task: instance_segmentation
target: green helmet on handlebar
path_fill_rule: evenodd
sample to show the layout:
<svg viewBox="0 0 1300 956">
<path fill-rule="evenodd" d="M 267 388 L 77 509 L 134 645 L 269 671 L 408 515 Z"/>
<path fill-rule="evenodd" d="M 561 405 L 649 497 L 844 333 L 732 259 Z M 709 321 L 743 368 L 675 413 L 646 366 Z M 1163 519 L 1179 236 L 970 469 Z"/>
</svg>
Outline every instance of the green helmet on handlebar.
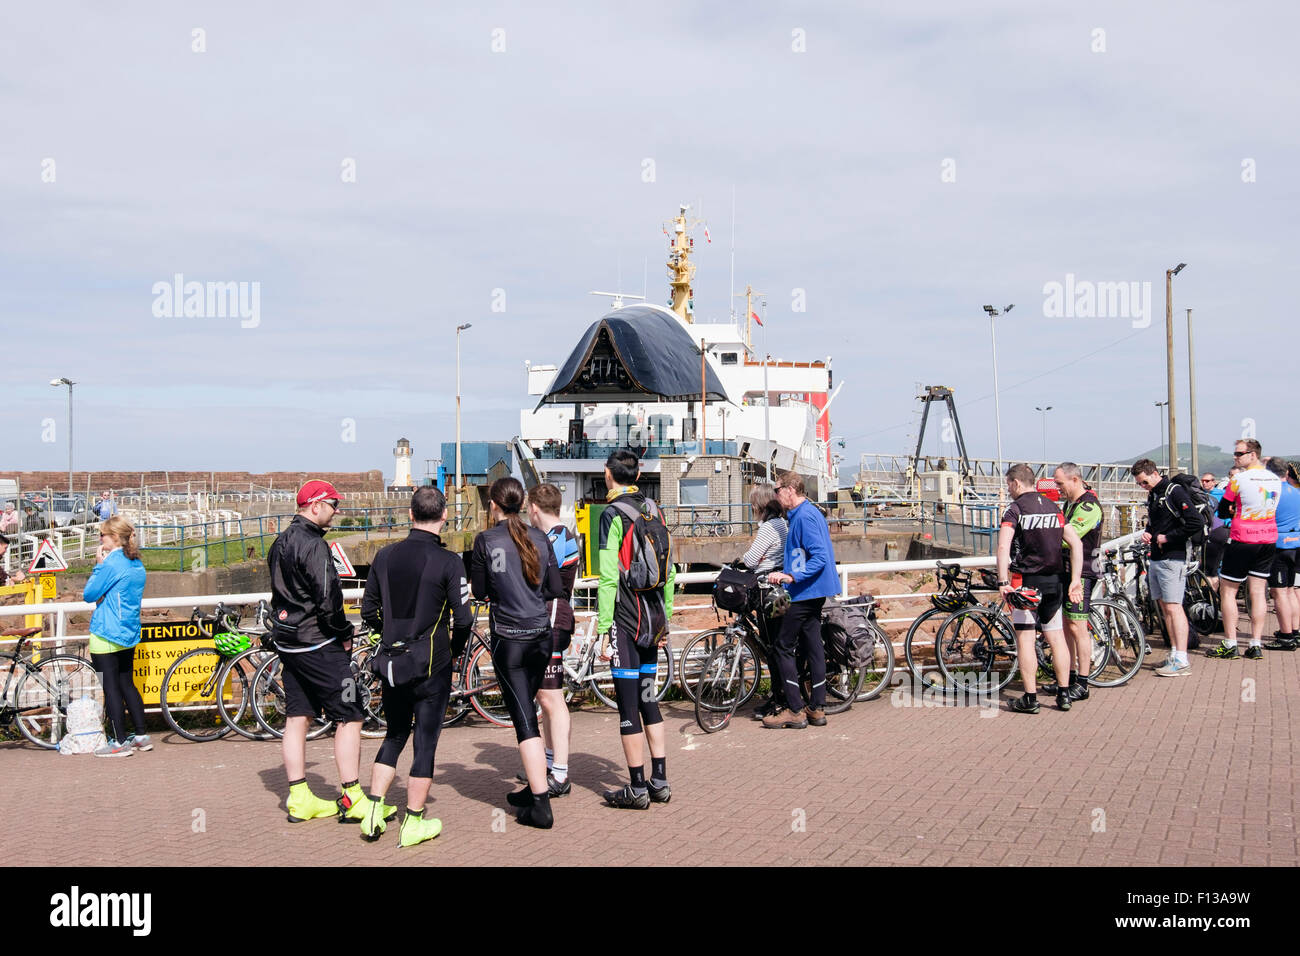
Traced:
<svg viewBox="0 0 1300 956">
<path fill-rule="evenodd" d="M 244 652 L 250 648 L 251 642 L 248 635 L 240 632 L 223 632 L 215 636 L 214 641 L 215 647 L 224 656 L 234 656 Z"/>
</svg>

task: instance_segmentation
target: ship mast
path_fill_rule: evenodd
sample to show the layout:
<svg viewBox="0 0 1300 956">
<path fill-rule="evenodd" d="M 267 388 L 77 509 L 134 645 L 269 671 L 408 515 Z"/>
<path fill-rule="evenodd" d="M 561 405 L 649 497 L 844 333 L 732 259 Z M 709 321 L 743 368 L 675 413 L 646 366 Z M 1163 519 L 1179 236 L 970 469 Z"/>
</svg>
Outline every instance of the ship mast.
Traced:
<svg viewBox="0 0 1300 956">
<path fill-rule="evenodd" d="M 679 213 L 672 221 L 673 230 L 670 236 L 670 249 L 667 264 L 667 273 L 670 280 L 671 296 L 670 309 L 688 324 L 693 324 L 693 296 L 692 281 L 697 267 L 690 259 L 693 248 L 693 239 L 687 235 L 688 230 L 702 223 L 702 219 L 686 219 L 691 206 L 684 204 L 679 207 Z"/>
</svg>

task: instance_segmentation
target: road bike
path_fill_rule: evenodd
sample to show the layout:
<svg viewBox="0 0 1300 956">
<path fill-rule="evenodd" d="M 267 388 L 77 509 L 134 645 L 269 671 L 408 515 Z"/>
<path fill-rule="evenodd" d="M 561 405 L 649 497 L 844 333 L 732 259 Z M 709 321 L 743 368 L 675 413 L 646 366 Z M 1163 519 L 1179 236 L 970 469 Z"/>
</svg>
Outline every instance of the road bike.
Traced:
<svg viewBox="0 0 1300 956">
<path fill-rule="evenodd" d="M 935 662 L 927 672 L 925 656 L 935 657 L 934 635 L 938 626 L 952 613 L 963 608 L 974 607 L 980 604 L 972 588 L 973 577 L 978 572 L 985 590 L 996 591 L 996 575 L 987 569 L 980 569 L 976 572 L 954 564 L 936 562 L 936 585 L 941 589 L 930 597 L 932 606 L 914 619 L 908 629 L 904 642 L 904 654 L 908 669 L 922 687 L 941 687 L 945 684 Z"/>
<path fill-rule="evenodd" d="M 249 739 L 269 739 L 269 735 L 259 727 L 251 706 L 250 685 L 260 665 L 274 653 L 269 636 L 269 608 L 264 600 L 257 605 L 255 626 L 240 627 L 240 610 L 219 603 L 212 612 L 204 615 L 198 607 L 192 610 L 191 621 L 203 637 L 214 642 L 212 646 L 192 649 L 173 662 L 166 671 L 160 690 L 159 703 L 164 720 L 180 737 L 197 742 L 208 742 L 225 736 L 232 731 Z"/>
<path fill-rule="evenodd" d="M 0 652 L 0 667 L 9 662 L 0 691 L 0 726 L 13 723 L 27 740 L 45 749 L 57 749 L 67 727 L 67 709 L 72 701 L 85 697 L 96 699 L 103 710 L 103 690 L 99 675 L 92 663 L 79 656 L 67 654 L 45 654 L 35 649 L 25 655 L 24 648 L 42 627 L 6 629 L 0 632 L 0 637 L 18 638 L 14 650 Z"/>
<path fill-rule="evenodd" d="M 464 717 L 470 709 L 490 722 L 502 726 L 511 726 L 512 722 L 495 669 L 487 640 L 475 628 L 454 681 L 448 716 L 443 723 L 454 723 Z M 596 620 L 593 615 L 585 632 L 576 633 L 562 660 L 566 703 L 576 695 L 589 691 L 606 706 L 617 709 L 610 661 L 600 656 L 601 642 L 595 632 Z M 673 657 L 670 645 L 666 642 L 658 648 L 655 699 L 662 700 L 673 684 Z"/>
<path fill-rule="evenodd" d="M 379 635 L 363 625 L 354 631 L 350 656 L 350 675 L 343 689 L 344 701 L 357 703 L 362 712 L 362 735 L 368 737 L 383 737 L 386 732 L 379 678 L 372 673 L 368 665 L 369 658 L 374 652 Z M 283 685 L 283 668 L 280 655 L 276 652 L 258 667 L 249 691 L 254 717 L 264 732 L 277 739 L 282 738 L 287 719 L 287 700 Z M 334 720 L 317 714 L 308 724 L 307 740 L 317 739 L 333 728 Z"/>
<path fill-rule="evenodd" d="M 710 653 L 701 667 L 696 679 L 695 712 L 697 725 L 708 734 L 725 729 L 738 709 L 752 697 L 760 682 L 764 662 L 768 664 L 769 676 L 773 673 L 772 635 L 767 633 L 765 609 L 777 587 L 759 582 L 757 599 L 728 625 L 725 636 Z M 855 701 L 869 700 L 879 695 L 888 684 L 894 665 L 892 644 L 882 630 L 868 617 L 871 648 L 864 652 L 870 662 L 860 667 L 853 667 L 828 649 L 826 656 L 826 714 L 837 714 L 849 709 Z M 811 695 L 811 679 L 806 664 L 801 661 L 800 678 L 805 698 Z M 868 616 L 874 608 L 874 600 L 865 595 Z"/>
</svg>

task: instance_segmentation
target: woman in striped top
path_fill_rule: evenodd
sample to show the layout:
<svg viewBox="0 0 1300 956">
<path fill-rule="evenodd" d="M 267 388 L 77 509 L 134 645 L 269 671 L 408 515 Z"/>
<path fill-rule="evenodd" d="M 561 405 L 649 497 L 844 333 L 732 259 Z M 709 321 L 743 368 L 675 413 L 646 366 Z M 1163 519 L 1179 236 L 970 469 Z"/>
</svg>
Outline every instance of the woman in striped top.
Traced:
<svg viewBox="0 0 1300 956">
<path fill-rule="evenodd" d="M 750 501 L 754 517 L 760 523 L 754 538 L 742 559 L 748 569 L 761 575 L 782 569 L 785 543 L 788 527 L 783 510 L 777 501 L 773 487 L 765 484 L 756 486 L 751 492 Z"/>
<path fill-rule="evenodd" d="M 757 485 L 751 492 L 750 501 L 755 520 L 760 522 L 754 538 L 742 559 L 747 568 L 764 578 L 769 572 L 783 569 L 785 544 L 788 528 L 783 509 L 777 501 L 774 489 L 771 485 Z M 784 708 L 785 704 L 778 680 L 772 679 L 772 694 L 767 703 L 757 708 L 753 718 L 759 720 Z M 759 617 L 769 648 L 779 630 L 779 621 L 772 621 L 760 612 Z"/>
</svg>

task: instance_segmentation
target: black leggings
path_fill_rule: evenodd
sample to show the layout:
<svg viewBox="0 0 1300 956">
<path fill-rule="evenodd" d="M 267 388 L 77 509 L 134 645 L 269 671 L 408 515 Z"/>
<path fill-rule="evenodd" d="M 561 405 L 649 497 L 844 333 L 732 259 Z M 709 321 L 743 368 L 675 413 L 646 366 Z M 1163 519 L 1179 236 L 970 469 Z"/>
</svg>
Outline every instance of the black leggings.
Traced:
<svg viewBox="0 0 1300 956">
<path fill-rule="evenodd" d="M 824 709 L 826 699 L 826 665 L 820 627 L 821 613 L 826 598 L 793 601 L 782 619 L 780 632 L 775 645 L 777 669 L 783 684 L 788 708 L 797 712 L 805 709 L 796 658 L 796 649 L 807 662 L 812 684 L 808 706 L 814 710 Z"/>
<path fill-rule="evenodd" d="M 631 735 L 642 733 L 643 724 L 647 726 L 662 723 L 663 719 L 656 699 L 655 684 L 657 676 L 659 651 L 658 646 L 643 650 L 630 640 L 621 640 L 616 643 L 615 657 L 611 662 L 611 670 L 620 720 L 620 735 Z"/>
<path fill-rule="evenodd" d="M 494 635 L 491 654 L 495 673 L 512 720 L 518 742 L 541 737 L 534 699 L 540 687 L 551 656 L 552 640 L 549 630 L 533 639 L 501 639 Z"/>
<path fill-rule="evenodd" d="M 384 683 L 382 689 L 383 705 L 387 727 L 385 737 L 374 762 L 395 768 L 398 757 L 404 748 L 414 726 L 414 753 L 409 777 L 432 778 L 436 749 L 451 691 L 451 660 L 446 666 L 429 678 L 393 688 Z"/>
<path fill-rule="evenodd" d="M 145 716 L 142 698 L 133 681 L 133 667 L 135 651 L 134 647 L 107 654 L 92 653 L 91 658 L 95 670 L 100 673 L 103 685 L 106 717 L 111 724 L 114 740 L 124 742 L 128 735 L 126 730 L 128 710 L 136 734 L 143 735 L 145 730 Z"/>
</svg>

